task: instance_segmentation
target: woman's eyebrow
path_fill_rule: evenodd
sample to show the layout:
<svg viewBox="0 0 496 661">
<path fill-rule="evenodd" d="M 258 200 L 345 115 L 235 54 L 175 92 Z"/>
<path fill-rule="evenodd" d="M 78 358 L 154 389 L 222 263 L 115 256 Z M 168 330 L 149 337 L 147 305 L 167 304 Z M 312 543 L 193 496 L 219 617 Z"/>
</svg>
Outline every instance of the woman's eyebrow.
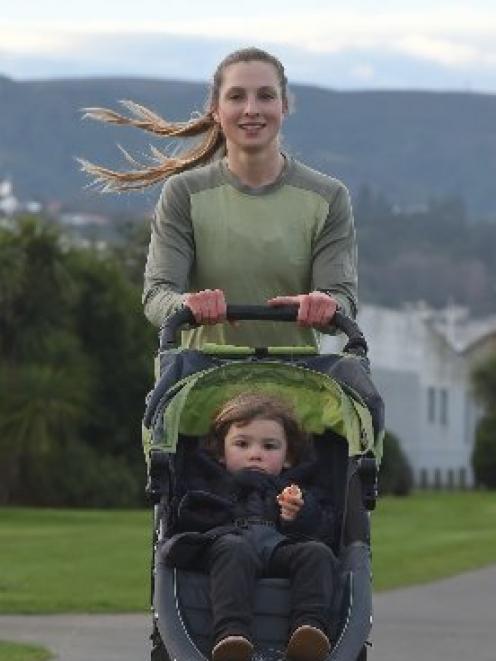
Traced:
<svg viewBox="0 0 496 661">
<path fill-rule="evenodd" d="M 265 91 L 269 91 L 275 93 L 277 92 L 277 88 L 271 85 L 262 85 L 264 86 L 257 87 L 256 90 L 258 92 Z M 247 88 L 242 86 L 234 86 L 227 88 L 226 93 L 227 94 L 235 92 L 244 92 L 248 89 Z"/>
</svg>

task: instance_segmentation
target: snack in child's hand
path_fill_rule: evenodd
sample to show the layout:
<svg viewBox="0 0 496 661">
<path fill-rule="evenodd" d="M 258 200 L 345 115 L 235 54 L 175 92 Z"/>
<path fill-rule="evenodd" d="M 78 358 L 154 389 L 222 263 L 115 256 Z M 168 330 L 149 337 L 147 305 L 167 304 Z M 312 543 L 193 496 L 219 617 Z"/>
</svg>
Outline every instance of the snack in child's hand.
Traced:
<svg viewBox="0 0 496 661">
<path fill-rule="evenodd" d="M 300 488 L 296 484 L 292 484 L 289 486 L 285 487 L 281 493 L 282 498 L 283 500 L 287 498 L 295 497 L 300 498 L 302 497 L 302 493 Z"/>
</svg>

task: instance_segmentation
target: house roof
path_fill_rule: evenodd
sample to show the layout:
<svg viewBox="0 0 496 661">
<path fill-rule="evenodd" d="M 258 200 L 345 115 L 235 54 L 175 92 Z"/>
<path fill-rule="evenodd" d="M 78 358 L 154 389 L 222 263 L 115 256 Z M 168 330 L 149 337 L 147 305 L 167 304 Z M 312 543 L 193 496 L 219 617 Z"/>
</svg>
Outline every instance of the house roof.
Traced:
<svg viewBox="0 0 496 661">
<path fill-rule="evenodd" d="M 433 312 L 433 316 L 431 322 L 433 329 L 443 336 L 453 349 L 458 353 L 464 353 L 483 340 L 496 334 L 496 315 L 489 316 L 484 318 L 470 318 L 469 311 L 465 308 L 460 308 L 453 306 L 442 310 Z"/>
</svg>

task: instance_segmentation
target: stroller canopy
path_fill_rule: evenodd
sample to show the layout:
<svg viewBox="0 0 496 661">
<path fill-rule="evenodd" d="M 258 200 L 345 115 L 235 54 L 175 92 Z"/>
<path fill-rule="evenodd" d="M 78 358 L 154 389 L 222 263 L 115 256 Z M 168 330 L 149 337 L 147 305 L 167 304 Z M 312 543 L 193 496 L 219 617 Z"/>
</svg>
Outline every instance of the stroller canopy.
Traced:
<svg viewBox="0 0 496 661">
<path fill-rule="evenodd" d="M 150 429 L 144 428 L 143 443 L 146 458 L 153 447 L 174 453 L 179 435 L 200 436 L 207 434 L 214 415 L 227 400 L 243 392 L 249 391 L 264 392 L 280 396 L 291 403 L 304 430 L 311 434 L 320 434 L 329 428 L 347 440 L 350 455 L 359 455 L 372 452 L 379 463 L 382 452 L 382 430 L 374 432 L 371 413 L 358 393 L 344 387 L 328 374 L 312 370 L 305 366 L 272 360 L 256 361 L 243 360 L 217 364 L 187 376 L 177 382 L 164 393 L 154 413 Z"/>
</svg>

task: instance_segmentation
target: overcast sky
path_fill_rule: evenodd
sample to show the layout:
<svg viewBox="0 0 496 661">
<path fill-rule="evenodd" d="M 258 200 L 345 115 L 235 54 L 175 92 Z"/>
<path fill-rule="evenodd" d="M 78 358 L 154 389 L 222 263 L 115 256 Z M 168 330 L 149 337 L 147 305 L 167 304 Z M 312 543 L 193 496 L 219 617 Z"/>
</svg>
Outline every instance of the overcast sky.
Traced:
<svg viewBox="0 0 496 661">
<path fill-rule="evenodd" d="M 0 17 L 0 73 L 18 79 L 104 75 L 119 76 L 142 76 L 196 80 L 208 80 L 218 61 L 232 49 L 249 45 L 264 47 L 283 59 L 291 82 L 301 82 L 342 89 L 428 89 L 496 92 L 496 0 L 474 0 L 470 2 L 419 0 L 348 0 L 337 3 L 330 0 L 273 0 L 264 4 L 229 0 L 77 0 L 4 0 Z"/>
</svg>

